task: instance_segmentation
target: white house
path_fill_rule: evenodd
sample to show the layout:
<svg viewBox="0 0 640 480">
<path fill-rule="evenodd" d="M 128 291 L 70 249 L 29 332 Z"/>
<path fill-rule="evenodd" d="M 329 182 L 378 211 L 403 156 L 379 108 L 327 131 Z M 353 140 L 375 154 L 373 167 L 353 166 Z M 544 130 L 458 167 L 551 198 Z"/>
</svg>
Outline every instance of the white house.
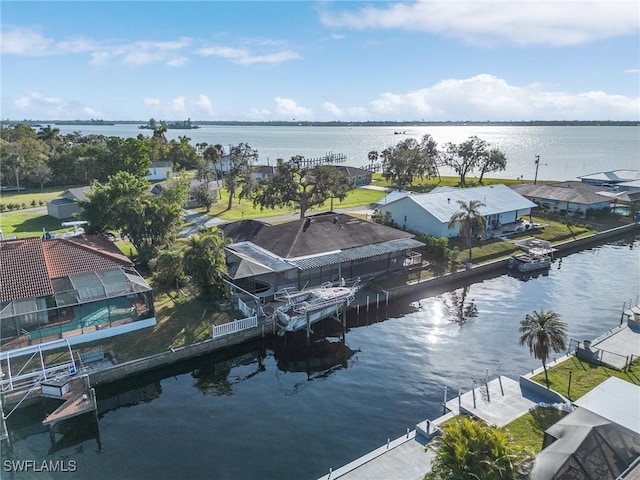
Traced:
<svg viewBox="0 0 640 480">
<path fill-rule="evenodd" d="M 161 180 L 165 180 L 171 176 L 172 170 L 172 161 L 155 161 L 150 164 L 149 168 L 149 172 L 145 178 L 150 181 Z"/>
<path fill-rule="evenodd" d="M 428 193 L 393 192 L 378 203 L 378 210 L 382 215 L 389 214 L 396 227 L 416 233 L 426 234 L 435 237 L 455 237 L 460 234 L 458 223 L 449 228 L 448 224 L 452 216 L 460 211 L 460 202 L 478 201 L 485 205 L 477 209 L 487 220 L 487 233 L 502 226 L 515 223 L 520 216 L 529 215 L 536 204 L 528 200 L 505 185 L 495 185 L 463 189 L 450 187 L 441 188 Z"/>
</svg>

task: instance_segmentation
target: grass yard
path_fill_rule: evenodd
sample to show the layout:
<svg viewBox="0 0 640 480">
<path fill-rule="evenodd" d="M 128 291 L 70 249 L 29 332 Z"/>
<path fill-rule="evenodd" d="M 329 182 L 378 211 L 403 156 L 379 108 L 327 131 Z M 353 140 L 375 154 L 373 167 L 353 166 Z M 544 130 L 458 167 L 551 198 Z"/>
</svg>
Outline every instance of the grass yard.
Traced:
<svg viewBox="0 0 640 480">
<path fill-rule="evenodd" d="M 61 220 L 56 219 L 45 214 L 35 212 L 31 210 L 17 210 L 19 211 L 5 212 L 0 213 L 0 227 L 5 238 L 12 236 L 19 238 L 38 236 L 42 236 L 43 228 L 52 233 L 62 233 L 69 229 L 69 227 L 61 227 Z"/>
<path fill-rule="evenodd" d="M 416 178 L 412 185 L 404 187 L 408 190 L 419 192 L 427 192 L 438 186 L 451 186 L 455 187 L 459 186 L 459 177 L 455 176 L 443 176 L 439 178 L 424 179 Z M 532 183 L 532 181 L 523 181 L 516 179 L 484 178 L 481 185 L 475 177 L 467 177 L 466 182 L 466 187 L 485 186 L 495 184 L 503 184 L 508 185 L 524 183 Z M 397 188 L 397 185 L 385 179 L 381 173 L 374 173 L 372 183 L 377 186 Z M 545 183 L 541 181 L 539 183 Z"/>
<path fill-rule="evenodd" d="M 6 204 L 11 203 L 26 204 L 29 208 L 32 202 L 46 201 L 60 196 L 67 188 L 55 187 L 48 187 L 41 191 L 38 189 L 30 189 L 19 192 L 2 192 L 0 195 L 0 203 Z"/>
<path fill-rule="evenodd" d="M 157 323 L 155 327 L 132 332 L 114 337 L 107 343 L 102 342 L 101 349 L 113 351 L 119 363 L 167 351 L 171 348 L 177 348 L 199 342 L 211 337 L 211 326 L 225 323 L 234 319 L 234 312 L 218 312 L 212 302 L 208 302 L 192 295 L 187 290 L 183 293 L 154 291 L 154 304 Z"/>
<path fill-rule="evenodd" d="M 542 449 L 545 430 L 567 415 L 567 412 L 562 411 L 552 408 L 546 408 L 538 407 L 505 426 L 505 429 L 509 432 L 512 444 L 524 447 L 531 450 L 534 454 L 538 454 Z"/>
<path fill-rule="evenodd" d="M 299 214 L 299 209 L 285 208 L 267 209 L 261 210 L 260 207 L 254 207 L 251 201 L 234 199 L 231 210 L 227 210 L 228 200 L 228 192 L 222 189 L 222 198 L 212 205 L 209 215 L 215 216 L 227 220 L 232 221 L 245 219 L 267 217 L 283 215 L 290 215 L 294 218 L 298 218 Z M 334 199 L 333 205 L 334 209 L 355 207 L 360 206 L 366 207 L 382 198 L 386 193 L 379 191 L 360 188 L 351 191 L 342 203 L 338 199 Z M 330 209 L 332 201 L 328 200 L 322 205 L 314 208 L 309 211 L 310 213 L 326 211 Z M 204 212 L 204 209 L 197 210 Z"/>
<path fill-rule="evenodd" d="M 634 360 L 627 372 L 603 366 L 597 366 L 581 360 L 572 355 L 570 358 L 548 369 L 548 373 L 550 384 L 550 388 L 574 401 L 590 391 L 604 381 L 611 377 L 617 377 L 627 381 L 636 385 L 640 385 L 640 359 Z M 533 377 L 532 380 L 546 386 L 544 372 Z M 571 385 L 569 391 L 569 375 L 571 372 Z"/>
</svg>

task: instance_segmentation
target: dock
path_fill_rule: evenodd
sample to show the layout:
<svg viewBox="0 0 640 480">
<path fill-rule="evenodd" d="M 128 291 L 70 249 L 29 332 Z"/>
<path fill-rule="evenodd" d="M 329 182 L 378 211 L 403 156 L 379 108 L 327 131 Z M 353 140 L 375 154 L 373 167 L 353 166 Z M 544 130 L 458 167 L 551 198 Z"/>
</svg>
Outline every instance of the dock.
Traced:
<svg viewBox="0 0 640 480">
<path fill-rule="evenodd" d="M 97 406 L 95 392 L 89 385 L 88 376 L 84 376 L 71 379 L 68 383 L 69 390 L 61 396 L 67 400 L 41 422 L 45 426 L 54 426 L 61 421 L 76 417 L 83 414 L 97 411 Z"/>
</svg>

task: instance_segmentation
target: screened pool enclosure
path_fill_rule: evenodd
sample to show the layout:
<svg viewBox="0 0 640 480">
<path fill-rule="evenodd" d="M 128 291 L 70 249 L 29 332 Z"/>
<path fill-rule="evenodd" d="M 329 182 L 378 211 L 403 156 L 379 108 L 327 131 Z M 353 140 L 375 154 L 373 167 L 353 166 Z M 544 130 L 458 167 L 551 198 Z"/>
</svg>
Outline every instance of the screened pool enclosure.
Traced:
<svg viewBox="0 0 640 480">
<path fill-rule="evenodd" d="M 52 279 L 53 295 L 12 300 L 0 303 L 0 336 L 3 350 L 25 347 L 30 345 L 43 344 L 64 338 L 76 343 L 94 340 L 155 324 L 152 289 L 133 267 L 121 267 L 102 270 L 71 274 L 60 278 Z M 122 327 L 126 325 L 130 327 L 108 330 L 113 327 Z"/>
</svg>

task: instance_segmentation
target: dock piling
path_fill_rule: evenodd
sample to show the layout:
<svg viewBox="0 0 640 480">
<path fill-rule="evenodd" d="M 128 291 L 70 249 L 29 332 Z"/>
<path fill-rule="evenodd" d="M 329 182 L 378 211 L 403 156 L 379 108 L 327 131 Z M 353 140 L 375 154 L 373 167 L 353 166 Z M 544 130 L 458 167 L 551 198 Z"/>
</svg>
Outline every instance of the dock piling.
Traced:
<svg viewBox="0 0 640 480">
<path fill-rule="evenodd" d="M 473 380 L 472 391 L 473 402 L 474 410 L 476 407 L 476 396 L 475 391 L 476 385 L 476 381 L 475 379 Z"/>
</svg>

